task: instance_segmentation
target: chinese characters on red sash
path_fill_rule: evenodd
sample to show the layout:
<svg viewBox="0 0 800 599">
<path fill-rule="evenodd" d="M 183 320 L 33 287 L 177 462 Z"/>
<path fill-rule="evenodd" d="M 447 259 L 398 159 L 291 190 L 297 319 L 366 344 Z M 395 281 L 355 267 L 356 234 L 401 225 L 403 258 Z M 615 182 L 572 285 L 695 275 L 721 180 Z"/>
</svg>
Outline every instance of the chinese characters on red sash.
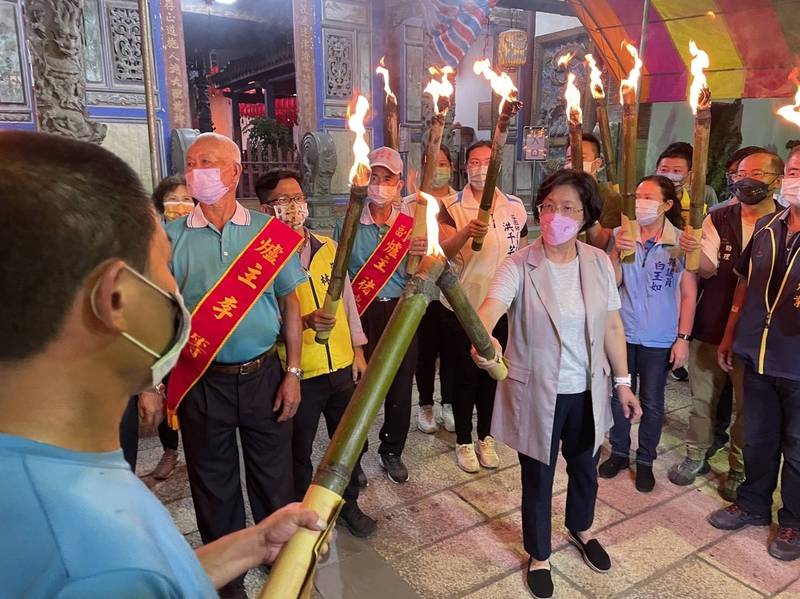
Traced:
<svg viewBox="0 0 800 599">
<path fill-rule="evenodd" d="M 400 213 L 373 253 L 358 272 L 352 282 L 352 286 L 359 315 L 363 314 L 366 309 L 387 283 L 406 255 L 409 249 L 413 222 L 413 217 Z"/>
<path fill-rule="evenodd" d="M 178 428 L 177 411 L 181 401 L 192 387 L 203 375 L 227 340 L 302 243 L 304 237 L 275 218 L 271 218 L 235 260 L 217 282 L 199 302 L 192 313 L 190 338 L 180 355 L 178 363 L 170 375 L 167 387 L 167 417 L 169 425 L 174 429 Z"/>
</svg>

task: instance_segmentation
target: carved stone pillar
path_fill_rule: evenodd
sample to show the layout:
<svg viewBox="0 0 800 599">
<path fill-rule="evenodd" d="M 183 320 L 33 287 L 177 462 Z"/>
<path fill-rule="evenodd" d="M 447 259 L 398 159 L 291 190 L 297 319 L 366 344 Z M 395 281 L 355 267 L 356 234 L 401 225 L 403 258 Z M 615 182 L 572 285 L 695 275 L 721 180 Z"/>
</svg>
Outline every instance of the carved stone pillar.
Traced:
<svg viewBox="0 0 800 599">
<path fill-rule="evenodd" d="M 314 38 L 315 25 L 314 12 L 315 0 L 293 0 L 293 30 L 298 118 L 298 125 L 301 138 L 305 133 L 317 131 L 316 80 L 316 72 Z"/>
<path fill-rule="evenodd" d="M 40 131 L 59 134 L 99 144 L 105 139 L 106 125 L 89 121 L 85 100 L 85 77 L 82 32 L 83 0 L 27 0 L 25 8 L 26 35 L 29 43 L 30 57 L 34 83 L 34 94 Z"/>
</svg>

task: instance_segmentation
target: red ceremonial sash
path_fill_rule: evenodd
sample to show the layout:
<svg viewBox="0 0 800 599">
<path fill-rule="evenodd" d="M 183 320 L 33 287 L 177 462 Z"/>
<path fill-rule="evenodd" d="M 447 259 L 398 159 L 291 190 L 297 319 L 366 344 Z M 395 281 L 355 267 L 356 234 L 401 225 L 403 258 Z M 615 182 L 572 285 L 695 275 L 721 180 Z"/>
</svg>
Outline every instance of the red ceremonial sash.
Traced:
<svg viewBox="0 0 800 599">
<path fill-rule="evenodd" d="M 203 375 L 227 340 L 301 244 L 304 237 L 275 218 L 271 218 L 258 233 L 197 305 L 192 313 L 190 337 L 169 377 L 167 387 L 167 416 L 169 425 L 174 429 L 178 429 L 177 410 L 182 400 L 192 387 Z"/>
<path fill-rule="evenodd" d="M 373 253 L 358 272 L 352 282 L 352 286 L 359 315 L 363 314 L 367 308 L 386 284 L 397 269 L 410 248 L 410 241 L 413 222 L 413 217 L 400 213 Z"/>
</svg>

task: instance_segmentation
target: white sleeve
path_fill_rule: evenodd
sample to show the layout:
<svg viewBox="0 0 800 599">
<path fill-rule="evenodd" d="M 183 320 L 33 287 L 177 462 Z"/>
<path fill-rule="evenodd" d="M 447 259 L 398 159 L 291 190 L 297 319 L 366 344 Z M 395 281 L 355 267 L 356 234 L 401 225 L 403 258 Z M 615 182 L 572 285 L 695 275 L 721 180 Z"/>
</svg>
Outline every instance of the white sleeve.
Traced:
<svg viewBox="0 0 800 599">
<path fill-rule="evenodd" d="M 489 287 L 487 298 L 496 299 L 509 308 L 518 295 L 520 290 L 520 270 L 518 266 L 515 262 L 512 255 L 505 258 L 498 269 Z"/>
<path fill-rule="evenodd" d="M 616 281 L 616 275 L 612 264 L 610 258 L 606 257 L 609 290 L 608 293 L 608 302 L 607 311 L 615 311 L 621 309 L 621 301 Z"/>
<path fill-rule="evenodd" d="M 718 260 L 721 239 L 714 225 L 710 215 L 705 217 L 702 226 L 701 251 L 717 269 L 719 265 Z"/>
</svg>

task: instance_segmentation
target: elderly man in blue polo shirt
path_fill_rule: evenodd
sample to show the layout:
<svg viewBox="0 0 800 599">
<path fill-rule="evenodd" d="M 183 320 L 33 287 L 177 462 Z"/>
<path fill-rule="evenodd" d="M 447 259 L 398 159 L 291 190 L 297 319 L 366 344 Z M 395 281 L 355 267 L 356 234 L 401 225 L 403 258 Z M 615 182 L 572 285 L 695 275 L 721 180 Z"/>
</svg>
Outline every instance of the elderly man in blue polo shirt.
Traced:
<svg viewBox="0 0 800 599">
<path fill-rule="evenodd" d="M 772 520 L 772 502 L 780 471 L 782 507 L 778 512 L 778 533 L 768 547 L 769 554 L 778 559 L 789 561 L 800 558 L 800 359 L 800 203 L 800 149 L 791 153 L 786 163 L 780 192 L 789 208 L 761 218 L 756 224 L 752 239 L 737 262 L 736 271 L 740 278 L 735 293 L 724 337 L 718 348 L 718 358 L 721 369 L 731 372 L 734 355 L 744 363 L 744 391 L 745 441 L 744 450 L 745 480 L 738 489 L 736 502 L 711 514 L 709 520 L 714 527 L 726 530 L 736 530 L 746 525 L 769 526 Z M 737 198 L 746 202 L 766 197 L 771 190 L 761 173 L 748 170 L 744 160 L 737 174 Z"/>
<path fill-rule="evenodd" d="M 254 520 L 259 521 L 293 499 L 292 459 L 291 446 L 293 418 L 300 400 L 300 359 L 302 326 L 299 305 L 294 289 L 306 279 L 298 258 L 294 255 L 256 302 L 219 351 L 214 362 L 183 399 L 178 411 L 190 484 L 199 530 L 204 544 L 245 527 L 245 512 L 240 479 L 237 428 L 242 446 L 248 495 Z M 171 268 L 190 311 L 199 303 L 272 216 L 248 210 L 236 201 L 236 188 L 241 173 L 240 152 L 234 141 L 217 134 L 201 134 L 188 150 L 186 174 L 189 191 L 199 203 L 187 217 L 165 225 L 172 245 Z M 286 342 L 288 372 L 284 373 L 274 347 L 279 333 Z M 220 591 L 221 596 L 243 596 L 242 576 Z"/>
</svg>

